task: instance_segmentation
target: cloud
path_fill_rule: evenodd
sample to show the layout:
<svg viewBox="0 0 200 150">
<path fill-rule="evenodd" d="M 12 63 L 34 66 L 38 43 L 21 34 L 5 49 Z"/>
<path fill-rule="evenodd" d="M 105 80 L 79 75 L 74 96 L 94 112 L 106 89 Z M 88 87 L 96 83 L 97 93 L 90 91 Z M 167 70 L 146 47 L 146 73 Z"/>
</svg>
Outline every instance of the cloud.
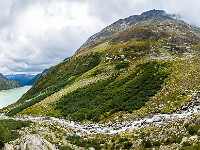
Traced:
<svg viewBox="0 0 200 150">
<path fill-rule="evenodd" d="M 0 17 L 0 51 L 1 49 L 0 58 L 0 72 L 3 72 L 5 74 L 16 72 L 40 72 L 45 69 L 62 61 L 64 58 L 72 56 L 78 47 L 92 34 L 98 31 L 97 29 L 106 25 L 104 24 L 94 17 L 87 14 L 87 10 L 88 10 L 86 2 L 68 1 L 61 0 L 55 1 L 50 0 L 46 1 L 38 1 L 14 0 L 10 3 L 3 3 L 5 8 L 4 12 Z"/>
<path fill-rule="evenodd" d="M 40 72 L 46 68 L 57 64 L 63 60 L 64 58 L 72 56 L 77 49 L 92 35 L 99 31 L 108 25 L 122 18 L 141 13 L 151 9 L 162 9 L 169 13 L 181 15 L 185 21 L 194 25 L 200 26 L 200 22 L 197 10 L 198 11 L 200 7 L 200 2 L 197 0 L 150 0 L 106 0 L 41 0 L 1 0 L 0 10 L 1 8 L 0 21 L 0 72 L 5 74 L 14 73 L 25 73 L 23 72 L 35 73 Z"/>
</svg>

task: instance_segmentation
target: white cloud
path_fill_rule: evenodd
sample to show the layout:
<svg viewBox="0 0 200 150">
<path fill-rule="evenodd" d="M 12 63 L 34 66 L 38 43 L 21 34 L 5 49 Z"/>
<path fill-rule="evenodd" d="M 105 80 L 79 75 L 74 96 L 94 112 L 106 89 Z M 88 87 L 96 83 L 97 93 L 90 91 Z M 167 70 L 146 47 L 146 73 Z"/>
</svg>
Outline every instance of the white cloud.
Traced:
<svg viewBox="0 0 200 150">
<path fill-rule="evenodd" d="M 44 69 L 61 62 L 64 58 L 73 55 L 76 50 L 93 34 L 99 31 L 106 26 L 121 18 L 127 17 L 131 15 L 140 14 L 145 11 L 152 9 L 163 9 L 169 13 L 176 13 L 182 16 L 188 22 L 197 26 L 200 26 L 200 22 L 198 14 L 198 11 L 200 7 L 200 2 L 197 0 L 150 0 L 77 0 L 24 0 L 1 0 L 0 10 L 1 8 L 0 21 L 0 72 L 4 73 L 23 72 L 40 72 Z"/>
</svg>

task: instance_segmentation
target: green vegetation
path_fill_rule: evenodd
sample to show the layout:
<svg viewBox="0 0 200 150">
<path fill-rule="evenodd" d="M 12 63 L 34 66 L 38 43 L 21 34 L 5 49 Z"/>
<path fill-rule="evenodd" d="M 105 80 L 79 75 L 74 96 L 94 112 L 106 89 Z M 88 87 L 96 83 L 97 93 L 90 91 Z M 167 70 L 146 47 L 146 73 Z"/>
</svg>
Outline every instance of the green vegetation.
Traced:
<svg viewBox="0 0 200 150">
<path fill-rule="evenodd" d="M 122 68 L 125 68 L 129 67 L 129 62 L 120 62 L 120 63 L 116 65 L 116 69 L 118 70 Z"/>
<path fill-rule="evenodd" d="M 180 150 L 199 150 L 200 148 L 200 144 L 193 145 L 189 144 L 191 145 L 183 145 L 182 149 L 181 147 Z"/>
<path fill-rule="evenodd" d="M 161 145 L 160 141 L 154 141 L 153 144 L 155 146 L 160 146 Z"/>
<path fill-rule="evenodd" d="M 125 142 L 124 145 L 123 149 L 124 147 L 124 149 L 128 149 L 132 147 L 133 143 L 129 142 Z"/>
<path fill-rule="evenodd" d="M 95 150 L 99 150 L 103 147 L 100 146 L 100 142 L 99 141 L 94 139 L 90 140 L 88 139 L 84 139 L 84 138 L 79 136 L 73 135 L 74 136 L 69 136 L 65 139 L 68 141 L 72 144 L 75 145 L 86 148 L 87 149 L 91 147 L 95 148 Z"/>
<path fill-rule="evenodd" d="M 37 85 L 26 93 L 18 102 L 22 103 L 20 106 L 16 107 L 8 112 L 6 115 L 11 116 L 13 116 L 25 109 L 41 101 L 42 100 L 58 91 L 65 86 L 70 84 L 79 76 L 88 71 L 96 66 L 100 63 L 100 54 L 98 53 L 94 53 L 96 54 L 91 53 L 91 54 L 75 59 L 73 63 L 68 61 L 62 62 L 65 64 L 60 64 L 57 66 L 47 74 L 44 78 L 42 77 L 37 80 L 37 82 L 40 82 L 40 80 L 44 80 L 41 84 Z M 28 102 L 23 103 L 25 99 L 31 99 L 32 97 L 32 100 Z M 65 69 L 61 67 L 66 66 Z M 74 77 L 73 78 L 69 80 L 70 77 Z"/>
<path fill-rule="evenodd" d="M 190 135 L 193 135 L 198 132 L 196 130 L 193 126 L 189 126 L 187 129 Z"/>
<path fill-rule="evenodd" d="M 16 139 L 20 137 L 20 134 L 16 131 L 19 130 L 23 127 L 25 127 L 30 126 L 28 125 L 32 122 L 30 121 L 23 121 L 7 120 L 0 120 L 0 148 L 1 148 L 5 145 L 3 144 L 12 140 Z"/>
<path fill-rule="evenodd" d="M 115 81 L 119 74 L 113 75 L 110 79 L 93 84 L 89 85 L 86 87 L 78 89 L 64 96 L 57 104 L 56 109 L 61 109 L 61 115 L 65 117 L 71 117 L 76 121 L 91 120 L 97 122 L 101 120 L 101 115 L 106 114 L 106 112 L 110 112 L 110 114 L 120 111 L 127 111 L 131 112 L 132 110 L 136 110 L 142 107 L 148 101 L 150 97 L 155 95 L 160 88 L 165 78 L 169 75 L 169 71 L 165 71 L 171 66 L 167 63 L 160 64 L 156 62 L 148 62 L 137 66 L 138 69 L 127 77 L 117 81 Z"/>
<path fill-rule="evenodd" d="M 152 144 L 150 140 L 149 139 L 147 140 L 144 139 L 142 142 L 142 146 L 143 144 L 144 148 L 147 148 L 152 147 Z"/>
<path fill-rule="evenodd" d="M 66 146 L 58 146 L 59 148 L 59 150 L 75 150 L 71 148 L 72 147 Z"/>
</svg>

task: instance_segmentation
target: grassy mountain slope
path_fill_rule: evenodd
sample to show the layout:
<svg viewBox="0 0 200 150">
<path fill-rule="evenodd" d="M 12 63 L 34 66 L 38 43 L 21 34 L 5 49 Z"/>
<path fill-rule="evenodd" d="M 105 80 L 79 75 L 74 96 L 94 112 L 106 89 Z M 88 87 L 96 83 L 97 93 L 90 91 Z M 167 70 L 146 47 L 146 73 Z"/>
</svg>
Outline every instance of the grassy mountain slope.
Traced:
<svg viewBox="0 0 200 150">
<path fill-rule="evenodd" d="M 111 118 L 121 112 L 129 112 L 134 118 L 138 115 L 146 115 L 150 112 L 156 112 L 169 113 L 176 110 L 182 103 L 187 102 L 191 94 L 199 89 L 199 75 L 200 29 L 191 26 L 182 21 L 174 19 L 169 15 L 162 11 L 153 10 L 138 16 L 132 16 L 128 18 L 120 20 L 109 26 L 93 36 L 89 38 L 72 57 L 52 68 L 38 79 L 32 88 L 15 103 L 2 110 L 11 116 L 16 115 L 28 114 L 35 115 L 61 116 L 73 119 L 78 121 L 87 120 L 99 121 L 107 118 Z"/>
</svg>

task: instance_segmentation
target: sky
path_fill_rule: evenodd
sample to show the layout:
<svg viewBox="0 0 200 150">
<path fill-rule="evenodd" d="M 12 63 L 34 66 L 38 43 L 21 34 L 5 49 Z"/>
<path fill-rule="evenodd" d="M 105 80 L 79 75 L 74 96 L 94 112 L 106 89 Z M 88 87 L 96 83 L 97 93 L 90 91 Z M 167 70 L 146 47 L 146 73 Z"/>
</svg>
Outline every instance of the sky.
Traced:
<svg viewBox="0 0 200 150">
<path fill-rule="evenodd" d="M 0 73 L 7 74 L 20 74 L 24 73 L 35 74 L 41 72 L 45 69 L 58 64 L 66 58 L 72 56 L 79 47 L 91 36 L 116 21 L 132 15 L 138 15 L 146 11 L 153 9 L 161 9 L 166 11 L 167 13 L 180 15 L 186 23 L 200 27 L 200 21 L 199 16 L 200 4 L 200 0 L 122 0 L 0 0 L 0 11 L 1 9 L 0 18 Z"/>
</svg>

